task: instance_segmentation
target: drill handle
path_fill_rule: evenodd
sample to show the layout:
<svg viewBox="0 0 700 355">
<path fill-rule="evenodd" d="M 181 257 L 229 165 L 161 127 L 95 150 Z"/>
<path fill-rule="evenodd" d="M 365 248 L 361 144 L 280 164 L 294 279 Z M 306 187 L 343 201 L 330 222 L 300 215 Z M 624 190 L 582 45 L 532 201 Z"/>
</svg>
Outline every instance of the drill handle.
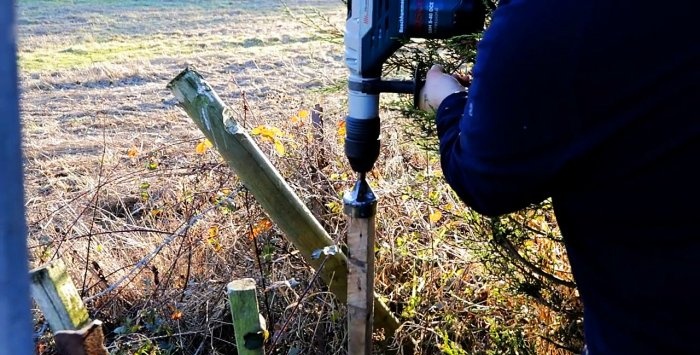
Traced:
<svg viewBox="0 0 700 355">
<path fill-rule="evenodd" d="M 358 81 L 350 81 L 348 85 L 349 90 L 371 95 L 377 95 L 381 93 L 389 93 L 412 94 L 414 99 L 414 108 L 418 108 L 419 95 L 425 83 L 425 79 L 427 71 L 425 65 L 418 65 L 414 72 L 414 80 L 380 80 Z"/>
<path fill-rule="evenodd" d="M 414 81 L 410 80 L 375 80 L 371 81 L 355 82 L 350 82 L 348 86 L 350 90 L 367 94 L 374 95 L 382 93 L 400 93 L 407 94 L 414 93 L 416 85 Z"/>
</svg>

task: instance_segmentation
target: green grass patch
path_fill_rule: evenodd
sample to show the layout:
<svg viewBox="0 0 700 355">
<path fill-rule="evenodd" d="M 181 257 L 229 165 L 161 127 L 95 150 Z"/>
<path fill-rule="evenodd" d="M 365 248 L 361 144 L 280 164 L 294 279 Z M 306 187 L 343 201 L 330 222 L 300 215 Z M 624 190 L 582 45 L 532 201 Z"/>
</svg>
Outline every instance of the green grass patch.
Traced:
<svg viewBox="0 0 700 355">
<path fill-rule="evenodd" d="M 86 5 L 97 5 L 101 7 L 147 7 L 168 7 L 189 6 L 193 5 L 193 2 L 186 0 L 174 0 L 166 2 L 155 0 L 20 0 L 17 2 L 20 7 L 26 5 L 38 5 L 47 6 L 58 5 L 62 6 L 71 5 L 75 6 Z M 208 2 L 203 6 L 219 6 L 230 2 L 221 0 Z"/>
<path fill-rule="evenodd" d="M 264 10 L 268 11 L 281 8 L 281 2 L 273 1 L 266 1 L 260 2 L 248 1 L 215 0 L 202 2 L 187 0 L 172 0 L 168 1 L 154 0 L 20 0 L 16 2 L 19 7 L 32 6 L 39 6 L 49 8 L 59 6 L 64 7 L 69 6 L 76 9 L 84 9 L 99 8 L 104 10 L 115 9 L 122 9 L 133 10 L 141 8 L 148 8 L 152 9 L 156 8 L 168 9 L 178 8 L 221 9 L 229 9 L 249 11 L 252 10 Z M 342 4 L 339 0 L 338 4 Z"/>
<path fill-rule="evenodd" d="M 133 38 L 127 41 L 87 42 L 66 47 L 48 48 L 41 48 L 19 54 L 19 66 L 25 71 L 31 72 L 77 68 L 99 63 L 130 61 L 164 56 L 183 55 L 192 53 L 201 46 L 200 42 L 189 42 L 174 40 L 155 40 L 147 38 Z"/>
<path fill-rule="evenodd" d="M 180 37 L 168 37 L 160 35 L 145 37 L 115 37 L 111 40 L 97 41 L 91 41 L 60 47 L 46 47 L 23 51 L 19 53 L 19 64 L 21 69 L 26 72 L 33 72 L 56 71 L 64 69 L 80 68 L 102 63 L 123 63 L 156 58 L 179 57 L 187 56 L 194 53 L 203 54 L 217 53 L 235 48 L 241 49 L 254 47 L 285 46 L 282 42 L 250 38 L 232 39 L 227 37 L 217 36 L 208 36 L 204 38 Z"/>
</svg>

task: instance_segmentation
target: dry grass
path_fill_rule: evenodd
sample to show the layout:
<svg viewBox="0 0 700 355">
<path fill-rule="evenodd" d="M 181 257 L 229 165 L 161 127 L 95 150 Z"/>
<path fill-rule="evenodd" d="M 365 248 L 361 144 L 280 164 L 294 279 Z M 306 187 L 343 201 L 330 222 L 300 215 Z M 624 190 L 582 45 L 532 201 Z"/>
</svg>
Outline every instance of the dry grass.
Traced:
<svg viewBox="0 0 700 355">
<path fill-rule="evenodd" d="M 342 45 L 322 39 L 317 29 L 291 19 L 280 4 L 272 0 L 221 2 L 194 5 L 187 2 L 24 1 L 18 3 L 20 51 L 29 241 L 33 267 L 60 256 L 68 263 L 77 286 L 82 289 L 92 316 L 106 322 L 110 351 L 117 354 L 144 353 L 224 354 L 234 351 L 230 317 L 223 289 L 233 278 L 254 277 L 261 288 L 261 310 L 281 339 L 272 353 L 344 354 L 345 311 L 319 282 L 311 283 L 314 273 L 274 227 L 251 237 L 251 233 L 267 217 L 213 150 L 200 155 L 194 150 L 203 137 L 164 86 L 187 65 L 194 65 L 249 128 L 264 124 L 281 128 L 287 155 L 279 158 L 270 144 L 260 142 L 278 168 L 335 239 L 342 240 L 346 227 L 339 205 L 340 195 L 354 179 L 345 160 L 338 131 L 345 109 L 341 82 L 345 75 Z M 442 180 L 436 156 L 418 149 L 405 133 L 406 123 L 392 111 L 384 113 L 382 155 L 371 178 L 379 197 L 376 289 L 404 322 L 392 347 L 403 353 L 431 354 L 440 351 L 459 354 L 461 348 L 483 350 L 492 341 L 490 320 L 506 313 L 498 284 L 485 278 L 474 254 L 480 247 L 463 248 L 479 238 L 483 222 L 462 207 Z M 311 5 L 332 23 L 342 24 L 345 14 L 341 3 L 307 0 L 288 3 L 296 14 Z M 324 106 L 325 127 L 322 141 L 311 139 L 313 127 L 289 119 L 316 104 Z M 540 347 L 552 354 L 562 353 L 548 345 Z M 543 309 L 535 309 L 544 318 L 552 316 Z M 283 333 L 279 327 L 289 318 L 289 324 Z M 44 322 L 36 311 L 37 328 Z M 39 342 L 50 342 L 45 332 Z"/>
</svg>

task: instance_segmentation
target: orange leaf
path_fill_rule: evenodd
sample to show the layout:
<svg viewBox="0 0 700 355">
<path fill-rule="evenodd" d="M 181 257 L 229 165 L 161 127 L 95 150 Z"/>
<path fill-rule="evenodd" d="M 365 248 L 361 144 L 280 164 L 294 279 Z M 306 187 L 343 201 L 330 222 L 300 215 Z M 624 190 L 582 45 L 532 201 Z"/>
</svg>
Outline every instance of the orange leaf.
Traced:
<svg viewBox="0 0 700 355">
<path fill-rule="evenodd" d="M 171 315 L 171 319 L 173 320 L 177 320 L 181 319 L 183 315 L 182 311 L 175 309 Z"/>
<path fill-rule="evenodd" d="M 343 141 L 346 134 L 346 126 L 345 121 L 340 121 L 339 123 L 338 121 L 338 126 L 337 133 L 339 138 Z"/>
<path fill-rule="evenodd" d="M 272 227 L 272 222 L 268 219 L 263 219 L 255 224 L 252 229 L 251 238 L 252 239 L 256 238 L 258 236 L 262 233 L 269 231 Z"/>
<path fill-rule="evenodd" d="M 138 151 L 136 147 L 134 145 L 127 150 L 127 154 L 130 158 L 134 158 L 138 155 Z"/>
</svg>

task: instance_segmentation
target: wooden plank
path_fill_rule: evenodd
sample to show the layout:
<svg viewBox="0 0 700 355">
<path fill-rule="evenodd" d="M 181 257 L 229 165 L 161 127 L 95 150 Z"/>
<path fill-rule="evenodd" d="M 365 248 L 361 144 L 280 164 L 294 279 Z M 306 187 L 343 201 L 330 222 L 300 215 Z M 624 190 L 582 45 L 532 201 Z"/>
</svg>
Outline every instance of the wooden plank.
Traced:
<svg viewBox="0 0 700 355">
<path fill-rule="evenodd" d="M 0 213 L 0 354 L 25 355 L 33 354 L 34 350 L 32 338 L 31 305 L 29 294 L 27 247 L 26 243 L 27 235 L 25 217 L 20 125 L 15 37 L 15 1 L 0 1 L 0 161 L 2 165 L 0 172 L 0 205 L 2 209 Z"/>
<path fill-rule="evenodd" d="M 80 296 L 67 271 L 65 264 L 60 258 L 50 263 L 35 269 L 30 272 L 31 280 L 31 290 L 34 298 L 44 315 L 51 329 L 54 333 L 64 330 L 73 330 L 80 329 L 89 322 L 89 316 Z"/>
<path fill-rule="evenodd" d="M 264 355 L 264 343 L 268 336 L 264 321 L 259 312 L 256 291 L 256 285 L 254 280 L 250 278 L 231 281 L 227 286 L 227 292 L 232 315 L 236 341 L 237 350 L 239 355 Z"/>
<path fill-rule="evenodd" d="M 315 259 L 311 256 L 314 251 L 333 245 L 333 241 L 327 233 L 263 153 L 255 142 L 234 118 L 234 112 L 224 104 L 208 83 L 193 69 L 187 68 L 167 85 L 179 103 L 239 177 L 242 182 L 288 239 L 300 252 L 308 264 L 318 270 L 324 258 Z M 338 253 L 329 257 L 319 275 L 340 302 L 347 302 L 347 278 L 348 268 L 346 254 Z M 389 334 L 398 328 L 398 321 L 381 301 L 375 297 L 375 313 L 374 317 L 377 327 L 386 329 Z"/>
</svg>

